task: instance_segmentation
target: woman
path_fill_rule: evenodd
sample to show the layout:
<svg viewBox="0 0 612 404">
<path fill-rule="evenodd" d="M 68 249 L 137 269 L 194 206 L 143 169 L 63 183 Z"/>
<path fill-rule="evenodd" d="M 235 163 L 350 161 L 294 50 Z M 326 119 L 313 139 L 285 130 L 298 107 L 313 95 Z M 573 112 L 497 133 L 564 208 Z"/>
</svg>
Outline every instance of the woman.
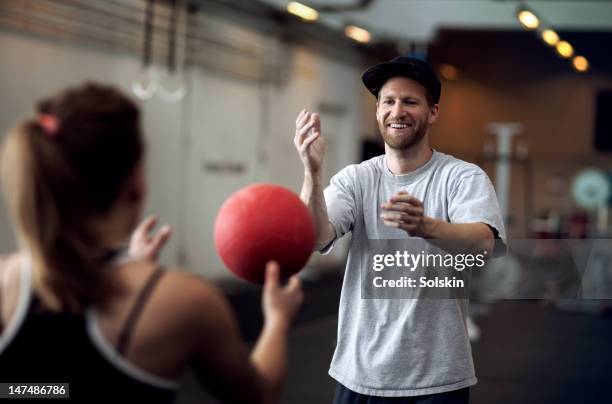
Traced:
<svg viewBox="0 0 612 404">
<path fill-rule="evenodd" d="M 156 267 L 152 260 L 119 258 L 119 252 L 131 233 L 141 212 L 146 191 L 143 169 L 143 147 L 138 108 L 125 96 L 111 87 L 88 84 L 67 91 L 39 104 L 37 118 L 24 121 L 10 132 L 2 149 L 2 182 L 21 251 L 0 262 L 0 382 L 70 383 L 69 394 L 74 402 L 109 402 L 120 397 L 123 402 L 168 403 L 173 401 L 179 376 L 188 363 L 192 365 L 203 384 L 223 401 L 253 403 L 273 401 L 278 395 L 286 367 L 286 342 L 289 325 L 302 300 L 301 286 L 294 276 L 286 287 L 279 286 L 279 269 L 275 263 L 268 263 L 262 302 L 265 320 L 261 335 L 250 353 L 239 335 L 238 327 L 227 303 L 218 291 L 200 279 L 177 271 L 166 271 Z"/>
</svg>

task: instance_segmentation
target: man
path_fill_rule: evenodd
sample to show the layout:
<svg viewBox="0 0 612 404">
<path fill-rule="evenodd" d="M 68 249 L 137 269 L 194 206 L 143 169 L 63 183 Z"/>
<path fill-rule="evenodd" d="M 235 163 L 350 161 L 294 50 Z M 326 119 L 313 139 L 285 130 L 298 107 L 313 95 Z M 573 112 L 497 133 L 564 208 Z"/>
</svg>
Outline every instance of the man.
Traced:
<svg viewBox="0 0 612 404">
<path fill-rule="evenodd" d="M 429 239 L 434 243 L 452 240 L 453 248 L 468 252 L 492 252 L 495 238 L 505 239 L 505 233 L 495 193 L 489 178 L 479 167 L 431 149 L 429 142 L 429 128 L 438 118 L 441 84 L 431 67 L 418 59 L 401 56 L 375 66 L 363 73 L 363 83 L 376 98 L 376 117 L 385 145 L 385 154 L 359 164 L 346 167 L 333 177 L 324 191 L 321 176 L 325 145 L 318 114 L 303 110 L 297 118 L 294 142 L 304 166 L 305 174 L 301 197 L 313 213 L 317 226 L 317 249 L 326 254 L 336 240 L 351 231 L 352 237 L 340 301 L 337 346 L 328 373 L 338 382 L 334 403 L 387 403 L 389 397 L 399 397 L 400 403 L 468 403 L 469 387 L 477 383 L 466 329 L 467 299 L 361 299 L 360 275 L 368 263 L 362 256 L 362 248 L 375 239 L 405 239 L 416 237 Z"/>
</svg>

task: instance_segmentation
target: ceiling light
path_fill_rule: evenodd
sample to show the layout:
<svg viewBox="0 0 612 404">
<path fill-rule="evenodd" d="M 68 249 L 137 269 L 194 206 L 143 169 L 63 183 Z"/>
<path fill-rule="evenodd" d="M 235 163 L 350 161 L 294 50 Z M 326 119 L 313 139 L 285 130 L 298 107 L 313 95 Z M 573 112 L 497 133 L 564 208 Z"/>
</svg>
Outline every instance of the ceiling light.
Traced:
<svg viewBox="0 0 612 404">
<path fill-rule="evenodd" d="M 569 58 L 573 55 L 574 51 L 573 48 L 568 42 L 564 41 L 561 41 L 557 43 L 556 48 L 557 53 L 564 58 Z"/>
<path fill-rule="evenodd" d="M 362 28 L 352 25 L 348 25 L 345 29 L 345 35 L 350 38 L 358 42 L 363 43 L 367 43 L 371 41 L 371 33 L 366 30 Z"/>
<path fill-rule="evenodd" d="M 542 30 L 541 36 L 543 40 L 547 45 L 551 46 L 555 46 L 559 41 L 559 37 L 557 33 L 553 30 L 551 29 L 547 29 L 543 31 Z"/>
<path fill-rule="evenodd" d="M 298 2 L 293 1 L 288 3 L 286 8 L 288 12 L 308 21 L 314 21 L 318 19 L 318 12 L 314 9 Z"/>
<path fill-rule="evenodd" d="M 449 64 L 442 64 L 439 69 L 441 75 L 444 79 L 452 81 L 452 80 L 456 80 L 458 78 L 459 72 L 457 68 Z"/>
<path fill-rule="evenodd" d="M 580 72 L 584 72 L 588 71 L 589 67 L 589 63 L 587 59 L 585 57 L 581 56 L 575 56 L 572 61 L 572 63 L 575 69 Z"/>
<path fill-rule="evenodd" d="M 559 35 L 553 29 L 549 28 L 549 25 L 532 11 L 524 6 L 520 6 L 517 11 L 516 15 L 521 24 L 527 29 L 532 30 L 550 47 L 554 47 L 557 54 L 565 59 L 570 59 L 576 53 L 572 45 L 566 41 L 560 39 Z M 572 59 L 572 63 L 575 70 L 579 72 L 586 72 L 589 68 L 589 62 L 582 56 L 577 56 Z"/>
<path fill-rule="evenodd" d="M 526 28 L 531 30 L 535 29 L 539 26 L 540 22 L 537 16 L 532 12 L 526 9 L 520 9 L 517 16 L 522 25 Z"/>
</svg>

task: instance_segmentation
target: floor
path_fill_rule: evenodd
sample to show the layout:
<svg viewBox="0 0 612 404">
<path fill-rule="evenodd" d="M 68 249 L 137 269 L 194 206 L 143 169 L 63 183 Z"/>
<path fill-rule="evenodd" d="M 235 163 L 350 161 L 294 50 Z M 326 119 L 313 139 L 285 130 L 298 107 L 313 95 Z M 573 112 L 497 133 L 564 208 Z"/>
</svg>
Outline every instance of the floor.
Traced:
<svg viewBox="0 0 612 404">
<path fill-rule="evenodd" d="M 471 404 L 517 404 L 612 403 L 612 389 L 608 388 L 612 380 L 612 314 L 601 310 L 602 306 L 597 302 L 568 302 L 563 310 L 537 301 L 506 301 L 488 305 L 472 304 L 474 317 L 481 331 L 480 339 L 473 343 L 473 354 L 479 383 L 471 390 Z M 280 404 L 332 403 L 335 382 L 326 374 L 334 350 L 338 303 L 341 277 L 333 275 L 304 283 L 307 301 L 290 335 L 290 364 L 288 376 Z M 227 294 L 235 309 L 245 337 L 252 342 L 256 337 L 261 323 L 261 316 L 258 311 L 260 296 L 257 288 L 247 288 Z M 187 373 L 176 404 L 215 403 L 200 387 L 192 374 Z"/>
</svg>

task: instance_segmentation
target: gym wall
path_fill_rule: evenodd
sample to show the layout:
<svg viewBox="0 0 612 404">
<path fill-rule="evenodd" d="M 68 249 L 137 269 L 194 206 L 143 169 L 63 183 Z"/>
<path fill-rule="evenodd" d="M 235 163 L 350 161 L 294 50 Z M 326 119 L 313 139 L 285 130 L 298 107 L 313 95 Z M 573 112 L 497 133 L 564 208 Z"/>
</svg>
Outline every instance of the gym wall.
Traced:
<svg viewBox="0 0 612 404">
<path fill-rule="evenodd" d="M 303 174 L 293 143 L 295 118 L 302 108 L 320 110 L 328 141 L 326 177 L 358 158 L 359 141 L 360 92 L 359 73 L 362 69 L 360 54 L 348 50 L 336 56 L 312 43 L 302 44 L 265 25 L 258 27 L 258 20 L 235 12 L 208 9 L 206 15 L 191 16 L 199 24 L 194 29 L 202 30 L 214 28 L 214 32 L 197 34 L 209 40 L 188 44 L 187 64 L 183 73 L 188 94 L 180 103 L 165 103 L 155 97 L 141 103 L 148 147 L 147 156 L 149 195 L 146 212 L 173 226 L 175 232 L 162 257 L 164 264 L 185 266 L 188 270 L 210 277 L 221 279 L 230 277 L 215 253 L 212 240 L 212 232 L 215 215 L 225 198 L 244 185 L 255 182 L 275 182 L 299 192 Z M 141 72 L 140 54 L 93 45 L 45 34 L 34 33 L 0 24 L 0 48 L 3 52 L 3 61 L 0 65 L 0 86 L 3 90 L 0 129 L 2 139 L 18 117 L 31 115 L 33 102 L 68 86 L 91 80 L 114 84 L 129 93 L 133 82 Z M 0 205 L 0 253 L 7 253 L 16 247 L 3 201 Z M 232 58 L 232 50 L 218 41 L 212 45 L 212 39 L 224 38 L 231 43 L 252 43 L 252 60 Z M 345 254 L 339 247 L 332 257 L 315 259 L 314 264 L 334 267 Z"/>
<path fill-rule="evenodd" d="M 572 70 L 570 62 L 560 58 L 530 32 L 493 31 L 489 32 L 448 30 L 440 33 L 436 42 L 431 48 L 430 55 L 433 63 L 450 63 L 460 68 L 459 79 L 452 81 L 444 80 L 439 120 L 432 128 L 432 144 L 437 148 L 481 165 L 493 180 L 495 176 L 495 162 L 483 158 L 483 145 L 488 142 L 495 148 L 495 140 L 488 130 L 489 122 L 519 122 L 523 124 L 523 133 L 514 138 L 514 155 L 509 205 L 511 221 L 507 227 L 509 236 L 514 238 L 529 237 L 529 217 L 544 209 L 559 209 L 567 212 L 575 208 L 570 192 L 573 177 L 579 169 L 590 166 L 612 169 L 612 154 L 599 151 L 594 148 L 596 95 L 600 90 L 612 88 L 612 79 L 607 71 L 598 70 L 596 62 L 589 74 L 580 74 Z M 528 146 L 529 159 L 526 163 L 517 158 L 517 145 L 520 141 Z"/>
</svg>

